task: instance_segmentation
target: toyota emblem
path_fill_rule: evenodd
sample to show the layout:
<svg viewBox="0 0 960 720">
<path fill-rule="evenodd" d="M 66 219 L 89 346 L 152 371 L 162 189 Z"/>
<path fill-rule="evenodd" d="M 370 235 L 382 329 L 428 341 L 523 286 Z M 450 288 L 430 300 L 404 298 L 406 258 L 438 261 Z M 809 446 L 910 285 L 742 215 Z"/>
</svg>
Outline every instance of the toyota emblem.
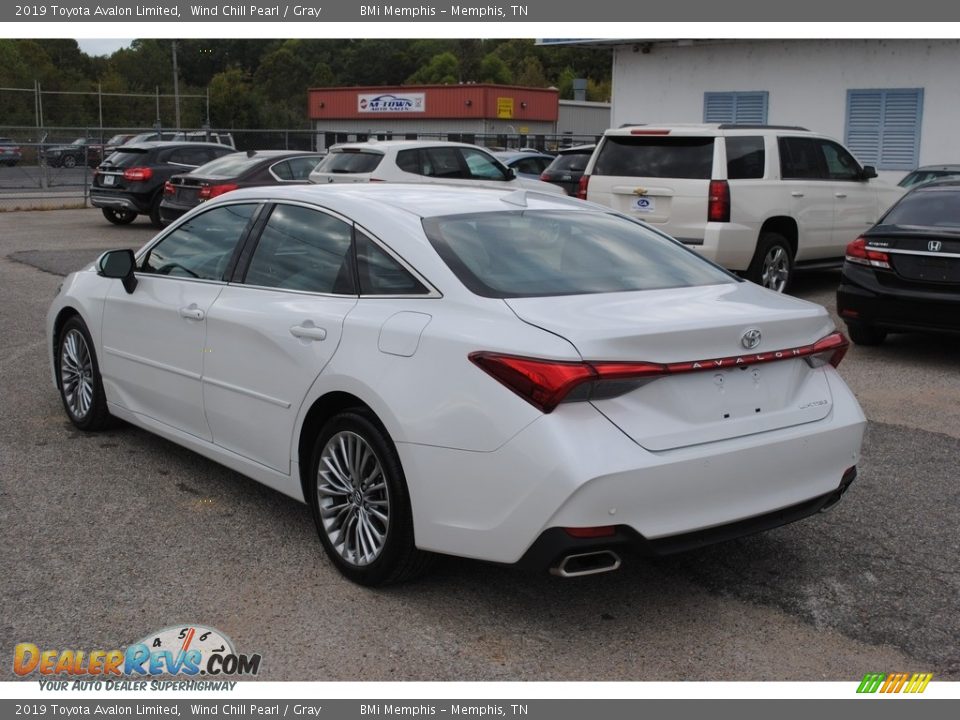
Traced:
<svg viewBox="0 0 960 720">
<path fill-rule="evenodd" d="M 744 348 L 750 350 L 755 349 L 760 344 L 762 335 L 759 329 L 754 328 L 745 331 L 741 338 L 741 343 Z"/>
</svg>

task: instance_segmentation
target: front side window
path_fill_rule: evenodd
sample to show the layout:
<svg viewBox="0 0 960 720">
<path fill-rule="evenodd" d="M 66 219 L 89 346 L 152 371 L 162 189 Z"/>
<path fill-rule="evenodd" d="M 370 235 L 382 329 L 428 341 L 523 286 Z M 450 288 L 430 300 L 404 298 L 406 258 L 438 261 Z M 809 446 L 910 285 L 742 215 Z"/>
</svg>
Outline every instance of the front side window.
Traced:
<svg viewBox="0 0 960 720">
<path fill-rule="evenodd" d="M 461 151 L 469 172 L 469 176 L 473 179 L 503 181 L 509 179 L 503 168 L 493 157 L 481 151 L 468 148 L 463 148 Z"/>
<path fill-rule="evenodd" d="M 354 294 L 354 287 L 350 248 L 352 237 L 351 225 L 317 210 L 291 205 L 276 205 L 261 234 L 244 279 L 245 285 L 329 294 Z"/>
<path fill-rule="evenodd" d="M 434 217 L 422 221 L 427 235 L 439 255 L 469 290 L 480 296 L 496 298 L 533 297 L 634 291 L 736 282 L 731 276 L 670 239 L 628 219 L 602 212 L 526 210 Z"/>
<path fill-rule="evenodd" d="M 821 148 L 827 167 L 830 179 L 852 181 L 859 180 L 861 176 L 861 168 L 853 156 L 842 147 L 836 143 L 828 141 L 820 141 Z"/>
<path fill-rule="evenodd" d="M 223 280 L 231 258 L 239 242 L 244 235 L 256 209 L 257 204 L 235 204 L 216 208 L 195 216 L 168 234 L 148 251 L 139 268 L 141 272 L 168 276 L 209 280 Z"/>
</svg>

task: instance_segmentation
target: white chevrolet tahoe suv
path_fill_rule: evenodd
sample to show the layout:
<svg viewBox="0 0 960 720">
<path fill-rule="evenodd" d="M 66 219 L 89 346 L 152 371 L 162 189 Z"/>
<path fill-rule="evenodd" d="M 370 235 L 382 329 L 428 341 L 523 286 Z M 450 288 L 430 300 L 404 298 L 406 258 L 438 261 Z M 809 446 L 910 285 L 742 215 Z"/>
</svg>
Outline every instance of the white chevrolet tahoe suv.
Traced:
<svg viewBox="0 0 960 720">
<path fill-rule="evenodd" d="M 578 196 L 629 214 L 672 236 L 712 260 L 768 288 L 785 292 L 797 267 L 840 265 L 846 245 L 871 226 L 904 190 L 879 180 L 873 167 L 860 165 L 849 151 L 833 139 L 796 127 L 748 125 L 707 124 L 699 125 L 632 125 L 606 131 L 591 158 L 579 186 Z"/>
</svg>

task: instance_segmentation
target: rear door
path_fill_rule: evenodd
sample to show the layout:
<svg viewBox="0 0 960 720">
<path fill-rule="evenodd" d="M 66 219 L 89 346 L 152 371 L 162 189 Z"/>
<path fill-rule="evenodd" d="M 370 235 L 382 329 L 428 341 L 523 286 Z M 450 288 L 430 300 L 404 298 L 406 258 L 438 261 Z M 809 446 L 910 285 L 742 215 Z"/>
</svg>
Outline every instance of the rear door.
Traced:
<svg viewBox="0 0 960 720">
<path fill-rule="evenodd" d="M 706 227 L 709 183 L 713 173 L 716 138 L 712 136 L 677 136 L 663 133 L 657 134 L 608 135 L 602 140 L 590 176 L 587 199 L 605 205 L 649 223 L 680 240 L 703 240 Z"/>
</svg>

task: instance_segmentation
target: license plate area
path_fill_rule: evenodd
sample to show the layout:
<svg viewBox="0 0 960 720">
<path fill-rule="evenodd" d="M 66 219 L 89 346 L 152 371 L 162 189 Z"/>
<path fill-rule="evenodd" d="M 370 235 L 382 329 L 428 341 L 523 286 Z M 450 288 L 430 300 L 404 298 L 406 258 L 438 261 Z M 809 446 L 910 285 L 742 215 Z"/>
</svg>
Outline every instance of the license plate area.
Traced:
<svg viewBox="0 0 960 720">
<path fill-rule="evenodd" d="M 115 183 L 116 177 L 112 175 L 103 175 L 103 186 L 113 186 Z"/>
<path fill-rule="evenodd" d="M 644 196 L 634 198 L 631 203 L 631 210 L 641 214 L 652 214 L 656 212 L 656 198 Z"/>
</svg>

